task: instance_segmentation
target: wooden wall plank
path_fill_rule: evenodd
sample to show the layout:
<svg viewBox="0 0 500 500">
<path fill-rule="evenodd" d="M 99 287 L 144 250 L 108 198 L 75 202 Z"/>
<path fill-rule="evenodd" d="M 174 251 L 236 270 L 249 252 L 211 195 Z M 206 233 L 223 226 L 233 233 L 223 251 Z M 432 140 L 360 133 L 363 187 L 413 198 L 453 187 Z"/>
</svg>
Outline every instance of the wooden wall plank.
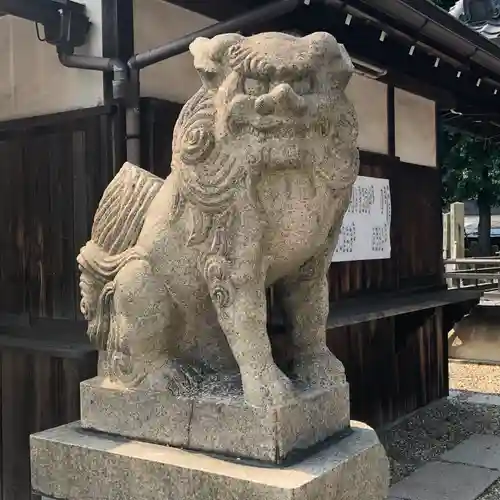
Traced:
<svg viewBox="0 0 500 500">
<path fill-rule="evenodd" d="M 23 142 L 24 183 L 26 227 L 28 274 L 28 309 L 31 314 L 37 317 L 43 317 L 52 315 L 51 304 L 51 284 L 47 278 L 51 268 L 50 211 L 50 187 L 49 180 L 50 162 L 45 142 L 46 138 L 39 135 L 33 135 Z"/>
<path fill-rule="evenodd" d="M 31 490 L 29 480 L 30 476 L 29 463 L 29 437 L 30 419 L 33 411 L 32 392 L 29 381 L 32 377 L 31 371 L 32 367 L 26 360 L 23 354 L 6 349 L 2 354 L 2 364 L 1 368 L 3 385 L 2 396 L 2 488 L 4 500 L 27 500 L 30 496 Z"/>
<path fill-rule="evenodd" d="M 446 396 L 448 391 L 447 370 L 447 359 L 443 353 L 443 333 L 440 309 L 393 317 L 346 327 L 330 329 L 327 333 L 328 346 L 341 359 L 346 368 L 346 373 L 351 389 L 351 406 L 353 418 L 364 421 L 376 427 L 385 425 L 439 398 Z"/>
<path fill-rule="evenodd" d="M 51 317 L 76 319 L 75 315 L 70 312 L 76 310 L 75 297 L 74 291 L 77 286 L 74 265 L 75 247 L 72 215 L 74 202 L 73 175 L 71 160 L 72 150 L 72 132 L 60 134 L 51 133 L 46 139 L 49 148 L 50 222 L 50 233 L 52 264 L 48 278 L 52 284 L 52 313 Z"/>
<path fill-rule="evenodd" d="M 171 155 L 173 131 L 176 120 L 182 108 L 181 104 L 153 99 L 141 99 L 141 127 L 142 133 L 141 148 L 141 165 L 148 170 L 163 178 L 165 178 L 170 172 Z"/>
<path fill-rule="evenodd" d="M 86 113 L 54 115 L 52 124 L 48 119 L 41 122 L 34 120 L 32 128 L 26 120 L 24 129 L 1 124 L 7 129 L 0 131 L 0 155 L 5 182 L 0 188 L 0 209 L 0 221 L 7 231 L 2 234 L 2 252 L 0 258 L 0 313 L 19 314 L 26 312 L 32 317 L 80 319 L 76 258 L 77 251 L 89 238 L 93 215 L 106 185 L 111 179 L 114 165 L 111 150 L 111 117 L 109 108 L 102 108 L 100 114 L 90 110 Z"/>
<path fill-rule="evenodd" d="M 79 382 L 96 375 L 96 356 L 92 353 L 85 355 L 65 358 L 45 353 L 38 353 L 31 350 L 3 347 L 0 351 L 2 385 L 1 398 L 1 463 L 0 476 L 2 488 L 2 500 L 34 500 L 40 497 L 31 494 L 30 475 L 30 466 L 29 435 L 34 433 L 74 421 L 79 419 Z"/>
<path fill-rule="evenodd" d="M 0 153 L 2 180 L 0 186 L 0 313 L 23 314 L 26 310 L 26 286 L 25 279 L 26 265 L 24 199 L 23 181 L 24 175 L 22 156 L 22 142 L 18 139 L 4 140 L 0 140 Z"/>
</svg>

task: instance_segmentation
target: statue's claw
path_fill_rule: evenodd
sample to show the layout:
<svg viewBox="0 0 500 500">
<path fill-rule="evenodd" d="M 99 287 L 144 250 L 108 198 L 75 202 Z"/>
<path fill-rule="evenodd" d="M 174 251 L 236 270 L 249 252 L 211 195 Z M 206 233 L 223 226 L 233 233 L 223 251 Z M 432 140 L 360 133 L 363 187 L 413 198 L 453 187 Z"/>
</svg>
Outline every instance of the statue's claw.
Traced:
<svg viewBox="0 0 500 500">
<path fill-rule="evenodd" d="M 317 386 L 327 388 L 346 382 L 345 373 L 345 369 L 341 361 L 325 346 L 325 347 L 312 352 L 302 352 L 297 354 L 294 364 L 293 375 L 299 382 L 312 387 Z"/>
<path fill-rule="evenodd" d="M 295 398 L 292 382 L 289 379 L 276 365 L 271 365 L 260 372 L 242 369 L 242 380 L 245 399 L 251 404 L 255 406 L 282 406 L 289 403 Z"/>
</svg>

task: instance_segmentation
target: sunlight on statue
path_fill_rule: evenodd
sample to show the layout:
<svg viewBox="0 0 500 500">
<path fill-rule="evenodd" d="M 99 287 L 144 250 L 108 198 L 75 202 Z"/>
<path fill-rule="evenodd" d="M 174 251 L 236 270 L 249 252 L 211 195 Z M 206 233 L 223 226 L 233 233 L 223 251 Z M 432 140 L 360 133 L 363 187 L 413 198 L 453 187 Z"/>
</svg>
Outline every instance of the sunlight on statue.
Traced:
<svg viewBox="0 0 500 500">
<path fill-rule="evenodd" d="M 306 387 L 332 387 L 346 382 L 343 365 L 327 348 L 325 331 L 329 305 L 326 275 L 359 168 L 356 115 L 344 92 L 354 68 L 343 46 L 326 32 L 297 37 L 281 33 L 265 33 L 249 37 L 231 34 L 194 40 L 190 48 L 203 87 L 185 104 L 174 130 L 171 173 L 166 180 L 126 163 L 104 192 L 94 220 L 91 239 L 79 253 L 81 308 L 88 322 L 88 335 L 107 354 L 106 375 L 109 381 L 122 387 L 169 391 L 174 395 L 195 394 L 209 389 L 215 392 L 230 384 L 252 405 L 283 405 Z M 266 288 L 273 284 L 285 310 L 294 352 L 293 373 L 283 373 L 274 362 L 266 326 Z"/>
</svg>

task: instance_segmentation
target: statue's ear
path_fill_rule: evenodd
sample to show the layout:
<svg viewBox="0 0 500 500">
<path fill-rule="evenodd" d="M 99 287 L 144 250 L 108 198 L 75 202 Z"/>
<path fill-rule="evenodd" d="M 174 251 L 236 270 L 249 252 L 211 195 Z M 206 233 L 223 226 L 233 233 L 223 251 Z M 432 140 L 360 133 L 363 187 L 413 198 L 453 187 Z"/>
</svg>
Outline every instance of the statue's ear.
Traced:
<svg viewBox="0 0 500 500">
<path fill-rule="evenodd" d="M 238 34 L 223 34 L 210 39 L 201 37 L 194 40 L 190 45 L 189 49 L 194 59 L 194 65 L 200 76 L 204 85 L 210 89 L 217 88 L 226 75 L 225 74 L 226 70 L 224 57 L 230 47 L 242 40 L 242 36 Z"/>
<path fill-rule="evenodd" d="M 335 75 L 338 85 L 341 90 L 345 90 L 354 72 L 354 65 L 348 53 L 343 44 L 339 44 L 339 49 L 340 55 L 335 66 Z"/>
<path fill-rule="evenodd" d="M 321 56 L 331 80 L 339 89 L 344 90 L 348 84 L 354 71 L 354 67 L 351 59 L 344 46 L 338 42 L 331 34 L 324 32 L 316 32 L 304 38 L 310 45 L 312 51 Z"/>
</svg>

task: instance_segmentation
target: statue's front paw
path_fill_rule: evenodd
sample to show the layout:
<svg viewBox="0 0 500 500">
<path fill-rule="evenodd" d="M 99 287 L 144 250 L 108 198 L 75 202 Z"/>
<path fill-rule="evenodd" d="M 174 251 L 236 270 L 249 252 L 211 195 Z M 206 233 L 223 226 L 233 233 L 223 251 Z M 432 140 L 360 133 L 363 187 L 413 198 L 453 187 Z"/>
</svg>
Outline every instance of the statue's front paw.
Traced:
<svg viewBox="0 0 500 500">
<path fill-rule="evenodd" d="M 293 373 L 296 380 L 301 383 L 311 387 L 320 387 L 327 388 L 341 384 L 346 383 L 344 364 L 339 360 L 326 346 L 320 350 L 312 352 L 305 352 L 297 353 L 294 362 L 294 366 Z"/>
<path fill-rule="evenodd" d="M 261 407 L 264 406 L 283 406 L 290 403 L 295 397 L 293 385 L 290 380 L 277 366 L 273 365 L 262 370 L 248 369 L 242 369 L 241 372 L 244 395 L 247 402 L 252 405 Z"/>
</svg>

